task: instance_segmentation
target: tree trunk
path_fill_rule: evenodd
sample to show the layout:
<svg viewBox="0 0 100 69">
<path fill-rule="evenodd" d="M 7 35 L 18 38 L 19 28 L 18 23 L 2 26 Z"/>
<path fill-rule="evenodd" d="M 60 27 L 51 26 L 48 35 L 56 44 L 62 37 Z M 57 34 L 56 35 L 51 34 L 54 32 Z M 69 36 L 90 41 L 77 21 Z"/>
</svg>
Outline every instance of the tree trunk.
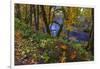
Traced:
<svg viewBox="0 0 100 69">
<path fill-rule="evenodd" d="M 32 5 L 30 5 L 30 10 L 29 19 L 29 23 L 31 27 L 32 25 Z"/>
<path fill-rule="evenodd" d="M 21 19 L 21 17 L 20 6 L 19 4 L 16 4 L 15 7 L 16 8 L 15 15 L 17 18 Z"/>
<path fill-rule="evenodd" d="M 35 32 L 37 32 L 39 29 L 39 6 L 35 5 L 33 7 L 34 19 L 35 28 Z"/>
<path fill-rule="evenodd" d="M 36 24 L 36 29 L 38 32 L 39 28 L 39 6 L 36 6 L 37 11 L 36 18 L 37 22 L 36 20 L 37 23 Z"/>
<path fill-rule="evenodd" d="M 49 23 L 51 23 L 51 9 L 52 7 L 50 5 L 49 10 Z"/>
<path fill-rule="evenodd" d="M 28 24 L 28 7 L 26 3 L 25 12 L 26 10 L 25 17 L 25 23 Z"/>
<path fill-rule="evenodd" d="M 40 6 L 42 12 L 43 20 L 44 21 L 47 33 L 50 35 L 49 24 L 47 22 L 47 17 L 45 16 L 47 16 L 45 11 L 44 6 Z"/>
<path fill-rule="evenodd" d="M 87 49 L 90 51 L 92 51 L 92 55 L 94 55 L 94 9 L 92 9 L 92 15 L 91 13 L 92 17 L 92 25 L 89 38 L 90 38 L 88 44 Z"/>
</svg>

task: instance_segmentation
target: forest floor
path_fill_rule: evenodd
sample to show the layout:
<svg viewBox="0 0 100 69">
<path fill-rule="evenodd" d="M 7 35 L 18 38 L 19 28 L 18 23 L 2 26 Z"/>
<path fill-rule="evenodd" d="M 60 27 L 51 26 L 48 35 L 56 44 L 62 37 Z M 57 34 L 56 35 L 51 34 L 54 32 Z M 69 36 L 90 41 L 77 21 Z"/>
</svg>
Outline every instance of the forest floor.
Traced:
<svg viewBox="0 0 100 69">
<path fill-rule="evenodd" d="M 65 41 L 64 39 L 59 37 L 60 38 L 54 38 L 47 36 L 45 35 L 47 34 L 38 33 L 40 34 L 32 34 L 34 35 L 30 38 L 26 39 L 26 38 L 22 36 L 20 32 L 16 32 L 15 47 L 15 61 L 16 65 L 29 64 L 38 64 L 53 63 L 59 63 L 70 62 L 85 61 L 89 61 L 93 59 L 93 56 L 91 55 L 91 51 L 87 51 L 84 47 L 83 45 L 82 47 L 83 44 L 75 42 L 68 41 L 67 38 Z"/>
</svg>

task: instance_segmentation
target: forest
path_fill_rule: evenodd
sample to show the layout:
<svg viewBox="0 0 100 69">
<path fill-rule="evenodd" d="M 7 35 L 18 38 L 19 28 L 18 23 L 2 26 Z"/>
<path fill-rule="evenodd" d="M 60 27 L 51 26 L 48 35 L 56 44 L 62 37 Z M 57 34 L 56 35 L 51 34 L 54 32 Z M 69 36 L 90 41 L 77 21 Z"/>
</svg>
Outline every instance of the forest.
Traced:
<svg viewBox="0 0 100 69">
<path fill-rule="evenodd" d="M 19 4 L 15 4 L 14 7 L 14 35 L 15 39 L 14 44 L 15 44 L 14 48 L 15 58 L 15 65 L 21 65 L 38 64 L 63 63 L 87 61 L 93 61 L 94 59 L 94 8 L 83 7 L 79 7 L 61 6 L 49 5 L 45 5 Z"/>
</svg>

